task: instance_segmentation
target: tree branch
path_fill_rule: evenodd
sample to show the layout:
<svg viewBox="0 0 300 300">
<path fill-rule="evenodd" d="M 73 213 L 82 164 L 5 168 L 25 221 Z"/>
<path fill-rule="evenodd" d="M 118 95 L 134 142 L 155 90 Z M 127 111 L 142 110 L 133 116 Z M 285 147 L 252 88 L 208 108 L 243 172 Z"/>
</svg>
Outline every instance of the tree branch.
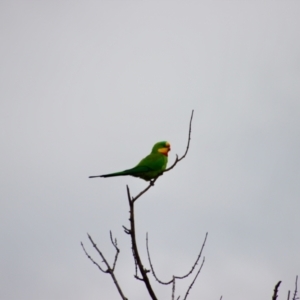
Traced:
<svg viewBox="0 0 300 300">
<path fill-rule="evenodd" d="M 178 162 L 179 162 L 185 158 L 188 152 L 190 146 L 191 134 L 191 128 L 192 122 L 194 111 L 193 109 L 192 112 L 190 120 L 189 127 L 188 140 L 186 150 L 184 154 L 183 153 L 182 157 L 178 158 L 178 156 L 176 153 L 176 158 L 174 163 L 168 168 L 163 172 L 166 172 L 174 168 Z"/>
<path fill-rule="evenodd" d="M 86 255 L 92 262 L 94 264 L 104 273 L 106 273 L 108 272 L 103 269 L 101 267 L 97 262 L 93 260 L 93 259 L 87 252 L 82 242 L 81 241 L 81 245 Z"/>
<path fill-rule="evenodd" d="M 116 265 L 116 264 L 118 256 L 120 251 L 118 247 L 117 246 L 117 239 L 113 240 L 112 232 L 110 230 L 110 236 L 111 242 L 113 245 L 116 251 L 115 258 L 113 264 L 112 271 L 113 273 Z"/>
<path fill-rule="evenodd" d="M 153 300 L 157 300 L 157 298 L 153 290 L 151 285 L 147 274 L 150 271 L 145 269 L 143 265 L 138 251 L 136 239 L 135 229 L 134 208 L 134 198 L 131 197 L 129 188 L 130 187 L 126 186 L 127 190 L 128 201 L 130 209 L 130 216 L 129 220 L 130 222 L 130 226 L 129 233 L 131 238 L 132 248 L 134 258 L 139 270 L 142 277 L 142 278 L 137 277 L 137 273 L 135 277 L 135 278 L 140 279 L 145 283 L 147 289 L 149 294 Z"/>
<path fill-rule="evenodd" d="M 295 285 L 295 289 L 294 294 L 292 300 L 297 300 L 300 298 L 298 297 L 297 296 L 297 288 L 298 274 L 296 277 Z"/>
<path fill-rule="evenodd" d="M 157 282 L 158 282 L 163 285 L 168 285 L 172 283 L 172 300 L 174 300 L 175 294 L 175 283 L 176 279 L 184 279 L 191 275 L 194 270 L 200 259 L 207 239 L 208 233 L 206 233 L 205 238 L 200 251 L 196 260 L 190 271 L 186 274 L 182 276 L 177 276 L 173 275 L 171 280 L 165 282 L 159 279 L 156 274 L 152 263 L 150 255 L 148 237 L 148 232 L 146 235 L 146 247 L 147 251 L 148 259 L 152 273 Z M 200 267 L 195 277 L 192 282 L 188 288 L 184 298 L 184 300 L 186 300 L 190 291 L 198 276 L 199 275 L 205 261 L 205 258 L 204 258 Z"/>
<path fill-rule="evenodd" d="M 174 278 L 177 279 L 183 279 L 188 277 L 193 272 L 201 257 L 205 244 L 207 239 L 208 233 L 206 233 L 205 238 L 202 244 L 201 249 L 195 262 L 190 271 L 186 274 L 182 276 L 176 276 L 174 275 L 172 279 L 168 281 L 165 282 L 159 279 L 156 274 L 154 270 L 150 255 L 148 239 L 148 233 L 146 236 L 146 244 L 148 259 L 152 273 L 155 278 L 160 284 L 167 285 L 171 284 L 173 282 Z"/>
<path fill-rule="evenodd" d="M 118 282 L 114 273 L 114 271 L 118 256 L 120 251 L 117 246 L 117 240 L 113 241 L 112 234 L 110 230 L 110 235 L 111 241 L 113 245 L 116 250 L 116 253 L 113 264 L 113 265 L 112 269 L 102 253 L 97 246 L 89 234 L 87 234 L 90 241 L 102 259 L 107 268 L 107 270 L 105 270 L 88 254 L 82 242 L 81 241 L 81 245 L 86 255 L 102 272 L 110 274 L 117 289 L 120 295 L 123 300 L 128 300 L 124 295 Z"/>
<path fill-rule="evenodd" d="M 197 273 L 196 274 L 195 278 L 194 279 L 190 285 L 187 291 L 183 300 L 186 300 L 190 291 L 194 284 L 197 278 L 200 273 L 205 261 L 205 257 L 204 257 L 200 267 Z"/>
<path fill-rule="evenodd" d="M 272 300 L 276 300 L 278 296 L 278 289 L 281 283 L 281 281 L 280 281 L 275 285 L 274 292 L 272 298 Z"/>
</svg>

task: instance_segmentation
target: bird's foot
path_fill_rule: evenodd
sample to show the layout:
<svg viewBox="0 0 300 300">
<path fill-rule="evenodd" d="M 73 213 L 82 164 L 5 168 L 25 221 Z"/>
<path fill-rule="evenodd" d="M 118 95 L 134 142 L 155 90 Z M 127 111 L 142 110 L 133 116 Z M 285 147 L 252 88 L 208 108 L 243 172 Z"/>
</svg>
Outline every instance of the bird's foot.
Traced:
<svg viewBox="0 0 300 300">
<path fill-rule="evenodd" d="M 154 186 L 154 182 L 156 182 L 154 180 L 150 180 L 150 185 L 153 186 Z"/>
</svg>

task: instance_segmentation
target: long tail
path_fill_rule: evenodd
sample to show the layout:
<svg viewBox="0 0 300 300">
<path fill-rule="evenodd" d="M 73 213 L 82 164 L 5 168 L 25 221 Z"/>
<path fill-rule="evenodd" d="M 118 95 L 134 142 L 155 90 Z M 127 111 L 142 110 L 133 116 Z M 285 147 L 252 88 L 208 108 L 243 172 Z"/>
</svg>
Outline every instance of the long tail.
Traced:
<svg viewBox="0 0 300 300">
<path fill-rule="evenodd" d="M 103 178 L 118 176 L 122 176 L 131 175 L 129 174 L 125 171 L 121 171 L 123 172 L 119 172 L 107 174 L 102 175 L 90 176 L 88 177 L 90 178 L 105 177 Z"/>
</svg>

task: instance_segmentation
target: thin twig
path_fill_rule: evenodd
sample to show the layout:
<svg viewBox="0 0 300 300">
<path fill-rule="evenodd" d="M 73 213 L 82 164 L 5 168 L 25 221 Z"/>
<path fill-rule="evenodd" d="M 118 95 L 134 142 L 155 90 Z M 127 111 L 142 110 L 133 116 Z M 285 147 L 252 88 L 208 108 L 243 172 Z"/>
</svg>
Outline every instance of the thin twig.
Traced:
<svg viewBox="0 0 300 300">
<path fill-rule="evenodd" d="M 89 239 L 93 246 L 96 250 L 103 260 L 103 261 L 107 267 L 108 268 L 106 272 L 106 273 L 110 273 L 109 272 L 110 267 L 107 261 L 104 256 L 95 243 L 92 239 L 90 235 L 88 234 L 87 234 Z"/>
<path fill-rule="evenodd" d="M 134 202 L 139 198 L 145 193 L 153 186 L 154 186 L 155 181 L 159 178 L 158 177 L 154 179 L 153 179 L 146 188 L 133 198 L 132 199 L 133 203 Z"/>
<path fill-rule="evenodd" d="M 189 276 L 193 271 L 198 263 L 198 261 L 199 261 L 203 251 L 207 238 L 208 234 L 208 231 L 205 236 L 204 242 L 203 243 L 199 254 L 191 270 L 190 271 L 190 272 L 185 275 L 180 277 L 178 276 L 175 278 L 182 279 L 183 279 Z"/>
<path fill-rule="evenodd" d="M 200 273 L 205 261 L 205 257 L 204 257 L 201 265 L 194 279 L 190 285 L 187 291 L 183 300 L 186 300 L 190 291 L 194 284 L 197 278 Z"/>
<path fill-rule="evenodd" d="M 192 112 L 190 120 L 189 127 L 188 140 L 186 150 L 182 157 L 178 158 L 178 156 L 176 153 L 176 158 L 174 163 L 168 168 L 163 172 L 166 172 L 174 168 L 178 162 L 185 158 L 188 152 L 190 146 L 191 134 L 191 128 L 192 122 L 194 111 L 193 109 Z"/>
<path fill-rule="evenodd" d="M 174 279 L 174 275 L 173 277 L 170 281 L 166 282 L 161 281 L 157 276 L 154 270 L 154 268 L 152 264 L 149 248 L 148 237 L 148 232 L 146 235 L 146 247 L 147 251 L 148 259 L 152 273 L 157 282 L 158 282 L 163 285 L 168 285 L 172 283 L 173 283 Z M 174 283 L 172 289 L 175 288 Z M 173 298 L 171 299 L 173 300 Z"/>
<path fill-rule="evenodd" d="M 221 295 L 220 300 L 222 300 L 222 296 Z"/>
<path fill-rule="evenodd" d="M 86 255 L 92 262 L 94 264 L 104 273 L 106 273 L 108 272 L 103 269 L 101 267 L 97 262 L 93 260 L 93 259 L 87 252 L 82 242 L 81 241 L 81 245 Z"/>
<path fill-rule="evenodd" d="M 114 260 L 113 267 L 112 269 L 102 253 L 97 246 L 89 234 L 87 234 L 89 239 L 93 246 L 96 250 L 102 259 L 104 264 L 106 265 L 107 269 L 106 271 L 100 267 L 100 265 L 95 261 L 93 259 L 87 252 L 84 247 L 83 243 L 81 241 L 81 245 L 84 251 L 87 256 L 102 272 L 110 274 L 117 289 L 120 295 L 123 300 L 128 300 L 123 293 L 114 273 L 114 270 L 118 256 L 119 252 L 119 250 L 117 247 L 117 241 L 113 242 L 112 235 L 111 231 L 110 234 L 110 235 L 112 243 L 114 246 L 117 252 Z"/>
<path fill-rule="evenodd" d="M 172 285 L 172 300 L 174 300 L 175 294 L 175 279 L 173 276 Z"/>
<path fill-rule="evenodd" d="M 151 270 L 154 277 L 160 284 L 167 285 L 171 284 L 173 282 L 174 278 L 177 279 L 183 279 L 188 277 L 194 270 L 201 256 L 207 239 L 208 233 L 206 233 L 205 238 L 200 251 L 196 260 L 190 271 L 186 274 L 182 276 L 172 276 L 174 277 L 170 280 L 165 282 L 160 280 L 157 276 L 154 270 L 150 255 L 148 239 L 148 233 L 146 236 L 146 246 L 148 258 Z"/>
<path fill-rule="evenodd" d="M 112 232 L 110 230 L 110 236 L 111 242 L 113 245 L 116 251 L 115 258 L 113 264 L 112 271 L 114 271 L 118 257 L 118 256 L 120 252 L 119 248 L 117 246 L 117 239 L 113 240 Z"/>
<path fill-rule="evenodd" d="M 272 300 L 276 300 L 278 296 L 278 289 L 281 283 L 281 281 L 280 281 L 275 285 L 274 292 L 272 298 Z"/>
<path fill-rule="evenodd" d="M 297 296 L 297 288 L 298 274 L 296 277 L 295 285 L 295 289 L 294 293 L 293 298 L 292 300 L 297 300 L 300 298 L 298 297 Z"/>
</svg>

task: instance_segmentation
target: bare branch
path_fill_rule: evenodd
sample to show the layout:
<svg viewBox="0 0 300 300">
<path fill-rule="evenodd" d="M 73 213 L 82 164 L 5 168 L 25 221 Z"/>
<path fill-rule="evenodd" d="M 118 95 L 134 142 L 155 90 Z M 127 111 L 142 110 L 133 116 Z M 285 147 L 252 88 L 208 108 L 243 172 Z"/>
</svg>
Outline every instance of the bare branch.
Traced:
<svg viewBox="0 0 300 300">
<path fill-rule="evenodd" d="M 298 274 L 296 277 L 295 285 L 295 289 L 294 294 L 292 300 L 297 300 L 300 298 L 298 297 L 297 296 L 297 288 Z"/>
<path fill-rule="evenodd" d="M 154 277 L 160 284 L 167 285 L 171 284 L 175 279 L 183 279 L 188 277 L 194 270 L 201 256 L 207 239 L 208 233 L 206 233 L 205 238 L 200 251 L 196 260 L 190 271 L 186 274 L 182 276 L 172 276 L 174 277 L 170 280 L 165 282 L 160 280 L 157 276 L 154 270 L 150 255 L 148 239 L 148 234 L 147 232 L 146 239 L 146 246 L 148 258 L 151 270 Z"/>
<path fill-rule="evenodd" d="M 130 191 L 128 186 L 126 186 L 127 188 L 127 193 L 130 210 L 130 215 L 129 219 L 130 223 L 130 228 L 129 230 L 131 239 L 133 255 L 135 262 L 136 266 L 137 265 L 142 278 L 139 278 L 136 273 L 135 278 L 137 279 L 141 279 L 145 284 L 149 294 L 151 296 L 152 300 L 157 300 L 157 298 L 153 290 L 151 285 L 147 274 L 150 270 L 145 269 L 143 265 L 138 251 L 136 239 L 135 229 L 134 208 L 134 203 L 136 199 L 135 198 L 131 198 Z"/>
<path fill-rule="evenodd" d="M 176 282 L 174 277 L 173 275 L 172 284 L 172 298 L 170 299 L 174 300 L 175 294 L 175 284 Z M 150 257 L 149 254 L 148 257 Z"/>
<path fill-rule="evenodd" d="M 154 272 L 154 267 L 153 267 L 150 255 L 149 247 L 148 242 L 148 232 L 146 235 L 146 247 L 147 251 L 148 259 L 152 273 L 157 282 L 158 282 L 163 285 L 168 285 L 172 283 L 173 283 L 172 290 L 172 295 L 173 293 L 173 289 L 175 289 L 174 276 L 173 277 L 170 281 L 164 282 L 159 279 L 158 278 L 156 275 L 155 270 Z M 172 300 L 175 298 L 173 297 L 172 297 Z"/>
<path fill-rule="evenodd" d="M 116 251 L 115 258 L 113 264 L 112 271 L 114 271 L 118 257 L 120 251 L 118 247 L 117 246 L 117 239 L 113 240 L 112 233 L 110 230 L 110 236 L 111 242 L 113 245 Z"/>
<path fill-rule="evenodd" d="M 135 266 L 135 278 L 139 279 L 138 274 L 138 266 L 134 251 L 133 250 L 132 248 L 134 260 Z"/>
<path fill-rule="evenodd" d="M 134 202 L 139 198 L 145 193 L 153 186 L 154 186 L 155 181 L 159 178 L 158 177 L 150 181 L 149 185 L 142 191 L 137 195 L 133 198 L 132 199 L 133 203 Z"/>
<path fill-rule="evenodd" d="M 183 160 L 186 156 L 188 152 L 190 144 L 191 136 L 191 128 L 192 122 L 194 111 L 193 109 L 192 112 L 190 120 L 189 127 L 188 140 L 186 150 L 182 157 L 178 158 L 178 156 L 176 153 L 176 158 L 174 163 L 168 168 L 163 172 L 166 172 L 174 168 L 179 161 Z"/>
<path fill-rule="evenodd" d="M 178 276 L 176 276 L 176 278 L 181 279 L 183 279 L 187 277 L 191 274 L 192 274 L 193 271 L 198 263 L 198 261 L 199 261 L 203 251 L 207 238 L 208 234 L 208 231 L 205 236 L 204 242 L 203 243 L 199 254 L 194 264 L 189 272 L 185 275 L 180 277 Z"/>
<path fill-rule="evenodd" d="M 128 185 L 126 185 L 127 194 L 129 205 L 131 205 L 131 203 L 133 200 L 131 197 L 130 191 Z"/>
<path fill-rule="evenodd" d="M 272 300 L 276 300 L 278 296 L 278 289 L 281 283 L 281 281 L 280 281 L 275 285 L 274 292 L 272 298 Z"/>
<path fill-rule="evenodd" d="M 112 269 L 102 253 L 97 246 L 89 234 L 87 234 L 89 239 L 93 246 L 96 250 L 102 259 L 104 264 L 106 265 L 107 269 L 106 271 L 100 267 L 100 265 L 95 261 L 93 259 L 87 252 L 84 247 L 83 243 L 81 241 L 81 245 L 84 251 L 87 256 L 102 272 L 110 274 L 117 289 L 120 295 L 123 300 L 128 300 L 124 295 L 118 282 L 114 273 L 115 266 L 117 261 L 118 255 L 120 251 L 117 246 L 117 240 L 113 241 L 112 234 L 110 230 L 110 236 L 112 243 L 116 250 L 116 253 L 113 265 L 113 267 Z"/>
<path fill-rule="evenodd" d="M 194 284 L 197 278 L 200 273 L 205 261 L 205 257 L 204 257 L 201 265 L 197 273 L 196 274 L 195 278 L 194 279 L 190 285 L 187 291 L 183 300 L 186 300 L 190 291 Z"/>
<path fill-rule="evenodd" d="M 104 273 L 106 273 L 108 272 L 103 269 L 101 267 L 97 262 L 93 260 L 93 259 L 87 252 L 82 242 L 81 241 L 81 245 L 86 255 L 92 262 L 94 264 Z"/>
<path fill-rule="evenodd" d="M 220 300 L 222 300 L 222 296 L 221 295 Z"/>
<path fill-rule="evenodd" d="M 152 273 L 157 282 L 158 282 L 163 285 L 168 285 L 172 283 L 172 298 L 170 299 L 174 300 L 175 294 L 175 285 L 176 279 L 184 279 L 191 275 L 197 264 L 201 256 L 207 239 L 208 233 L 206 233 L 205 238 L 203 243 L 199 254 L 195 262 L 190 271 L 186 274 L 182 276 L 177 276 L 173 275 L 171 280 L 166 282 L 161 281 L 157 276 L 154 270 L 150 255 L 148 237 L 148 232 L 146 235 L 146 247 L 147 251 L 148 259 Z M 205 261 L 204 257 L 200 267 L 188 289 L 185 295 L 184 300 L 186 300 L 190 291 L 194 284 L 197 278 L 200 273 L 202 268 Z M 179 297 L 176 299 L 179 299 L 180 295 Z"/>
<path fill-rule="evenodd" d="M 130 230 L 124 226 L 122 226 L 124 230 L 124 231 L 126 234 L 130 234 Z"/>
<path fill-rule="evenodd" d="M 96 250 L 103 260 L 103 261 L 107 267 L 109 269 L 105 272 L 108 273 L 110 272 L 108 271 L 110 268 L 110 267 L 104 256 L 95 243 L 92 239 L 90 235 L 88 234 L 87 234 L 89 239 L 91 242 L 93 246 Z"/>
</svg>

